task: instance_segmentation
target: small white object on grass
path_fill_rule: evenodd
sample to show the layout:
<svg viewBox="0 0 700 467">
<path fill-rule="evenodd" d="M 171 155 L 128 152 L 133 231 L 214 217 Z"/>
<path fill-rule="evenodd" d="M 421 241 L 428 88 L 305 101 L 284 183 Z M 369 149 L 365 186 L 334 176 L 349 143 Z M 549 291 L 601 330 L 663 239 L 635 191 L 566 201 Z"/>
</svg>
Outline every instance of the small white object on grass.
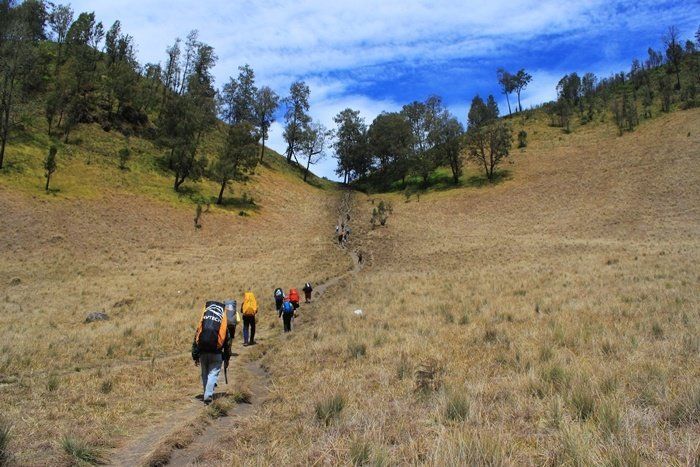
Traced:
<svg viewBox="0 0 700 467">
<path fill-rule="evenodd" d="M 360 309 L 356 309 L 353 313 L 357 316 L 363 316 L 363 310 Z"/>
</svg>

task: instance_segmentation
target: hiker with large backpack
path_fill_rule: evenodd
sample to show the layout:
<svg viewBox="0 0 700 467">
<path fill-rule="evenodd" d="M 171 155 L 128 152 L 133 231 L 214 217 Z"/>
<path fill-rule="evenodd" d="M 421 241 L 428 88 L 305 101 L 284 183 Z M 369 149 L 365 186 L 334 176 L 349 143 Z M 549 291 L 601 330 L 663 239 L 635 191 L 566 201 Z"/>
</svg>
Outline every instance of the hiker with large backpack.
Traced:
<svg viewBox="0 0 700 467">
<path fill-rule="evenodd" d="M 221 370 L 222 363 L 228 363 L 230 356 L 230 344 L 231 338 L 228 328 L 227 318 L 224 304 L 217 301 L 207 301 L 194 337 L 192 348 L 192 356 L 195 366 L 200 366 L 203 389 L 203 400 L 206 405 L 212 402 L 214 390 Z"/>
<path fill-rule="evenodd" d="M 289 292 L 288 297 L 289 301 L 291 302 L 295 310 L 299 308 L 299 303 L 300 299 L 298 291 L 296 288 L 291 288 Z"/>
<path fill-rule="evenodd" d="M 305 303 L 310 303 L 312 295 L 313 288 L 309 282 L 307 282 L 302 289 L 305 295 Z"/>
<path fill-rule="evenodd" d="M 274 291 L 274 296 L 276 311 L 279 312 L 282 306 L 284 299 L 284 293 L 282 289 L 278 287 Z"/>
<path fill-rule="evenodd" d="M 244 299 L 241 307 L 241 311 L 243 316 L 243 346 L 254 345 L 255 343 L 256 315 L 258 311 L 258 307 L 256 299 L 252 291 L 249 291 L 244 293 Z"/>
<path fill-rule="evenodd" d="M 294 308 L 291 302 L 287 299 L 285 299 L 279 311 L 279 315 L 283 320 L 283 324 L 284 332 L 286 333 L 291 331 L 291 326 L 292 320 L 294 316 Z"/>
</svg>

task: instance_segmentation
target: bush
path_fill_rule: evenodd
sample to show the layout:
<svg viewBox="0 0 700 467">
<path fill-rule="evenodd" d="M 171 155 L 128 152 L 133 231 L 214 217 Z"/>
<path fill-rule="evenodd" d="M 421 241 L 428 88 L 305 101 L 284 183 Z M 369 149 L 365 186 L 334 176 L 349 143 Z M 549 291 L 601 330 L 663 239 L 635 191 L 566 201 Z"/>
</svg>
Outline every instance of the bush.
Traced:
<svg viewBox="0 0 700 467">
<path fill-rule="evenodd" d="M 103 394 L 107 394 L 111 392 L 113 388 L 113 382 L 110 380 L 104 380 L 101 385 L 100 390 Z"/>
<path fill-rule="evenodd" d="M 345 400 L 343 396 L 339 395 L 335 395 L 322 401 L 316 402 L 315 411 L 316 418 L 327 426 L 335 419 L 338 418 L 345 405 Z"/>
<path fill-rule="evenodd" d="M 393 209 L 390 203 L 382 201 L 380 201 L 377 207 L 373 208 L 372 215 L 370 221 L 373 228 L 374 228 L 378 222 L 381 226 L 385 226 L 386 223 L 390 214 L 393 213 Z"/>
<path fill-rule="evenodd" d="M 523 129 L 518 134 L 518 148 L 525 148 L 527 145 L 527 136 L 528 136 L 527 132 Z"/>
<path fill-rule="evenodd" d="M 49 392 L 53 392 L 57 390 L 59 388 L 60 382 L 57 376 L 53 375 L 49 377 L 49 378 L 46 385 L 47 389 Z"/>
<path fill-rule="evenodd" d="M 61 443 L 63 449 L 77 464 L 84 463 L 94 465 L 102 463 L 102 453 L 95 447 L 82 440 L 69 436 L 64 436 Z"/>
<path fill-rule="evenodd" d="M 120 149 L 118 154 L 119 160 L 119 167 L 122 171 L 127 169 L 127 164 L 131 157 L 131 152 L 129 148 L 127 147 L 123 147 L 125 148 Z"/>
<path fill-rule="evenodd" d="M 581 420 L 586 420 L 593 414 L 595 407 L 595 401 L 594 397 L 588 388 L 584 386 L 584 383 L 580 383 L 572 392 L 571 397 L 571 405 L 577 418 Z"/>
<path fill-rule="evenodd" d="M 348 352 L 351 358 L 360 358 L 366 354 L 366 346 L 364 343 L 352 342 L 348 344 Z"/>
</svg>

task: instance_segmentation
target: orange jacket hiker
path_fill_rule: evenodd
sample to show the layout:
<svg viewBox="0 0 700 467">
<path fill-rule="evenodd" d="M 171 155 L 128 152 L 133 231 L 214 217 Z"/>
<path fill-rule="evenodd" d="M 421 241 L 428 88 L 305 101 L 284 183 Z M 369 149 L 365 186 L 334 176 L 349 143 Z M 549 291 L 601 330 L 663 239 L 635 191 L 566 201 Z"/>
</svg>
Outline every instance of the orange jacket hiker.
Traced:
<svg viewBox="0 0 700 467">
<path fill-rule="evenodd" d="M 294 302 L 298 303 L 300 299 L 298 291 L 296 288 L 291 288 L 293 289 L 290 289 L 288 297 L 289 301 L 294 303 Z"/>
</svg>

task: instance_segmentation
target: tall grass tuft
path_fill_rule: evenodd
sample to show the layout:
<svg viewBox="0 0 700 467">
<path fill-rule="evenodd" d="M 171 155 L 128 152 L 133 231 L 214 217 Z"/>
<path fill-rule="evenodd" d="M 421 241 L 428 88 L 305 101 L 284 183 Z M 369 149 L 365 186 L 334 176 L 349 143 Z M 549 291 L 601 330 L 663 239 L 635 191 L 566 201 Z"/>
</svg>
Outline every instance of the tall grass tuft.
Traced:
<svg viewBox="0 0 700 467">
<path fill-rule="evenodd" d="M 102 453 L 95 447 L 83 440 L 70 436 L 64 436 L 61 442 L 61 445 L 65 453 L 66 453 L 78 464 L 85 463 L 89 465 L 96 465 L 102 463 Z"/>
<path fill-rule="evenodd" d="M 371 448 L 370 444 L 366 441 L 361 439 L 354 439 L 350 445 L 349 450 L 349 454 L 350 460 L 353 466 L 362 466 L 369 465 L 370 461 L 371 453 Z"/>
<path fill-rule="evenodd" d="M 345 405 L 345 400 L 343 396 L 337 394 L 316 403 L 315 410 L 316 418 L 327 426 L 335 419 L 338 418 Z"/>
<path fill-rule="evenodd" d="M 430 464 L 444 466 L 486 466 L 497 467 L 511 464 L 508 454 L 504 449 L 504 444 L 499 440 L 479 431 L 471 432 L 457 431 L 448 434 L 434 454 Z"/>
<path fill-rule="evenodd" d="M 686 424 L 692 424 L 700 422 L 700 386 L 697 386 L 696 388 L 677 400 L 671 407 L 668 416 L 668 421 L 674 426 L 680 426 Z"/>
<path fill-rule="evenodd" d="M 361 357 L 366 354 L 366 346 L 364 343 L 354 342 L 350 342 L 348 345 L 348 353 L 350 357 L 356 359 Z"/>
<path fill-rule="evenodd" d="M 616 436 L 619 432 L 622 425 L 622 421 L 618 407 L 611 401 L 607 401 L 607 402 L 600 404 L 595 413 L 595 419 L 600 430 L 605 436 L 609 437 Z"/>
<path fill-rule="evenodd" d="M 444 417 L 447 421 L 456 422 L 460 422 L 464 421 L 468 418 L 470 409 L 470 401 L 462 392 L 449 392 L 446 397 L 444 412 Z"/>
<path fill-rule="evenodd" d="M 4 419 L 0 417 L 0 466 L 5 466 L 10 464 L 12 460 L 12 456 L 9 450 L 9 444 L 11 437 L 11 431 L 12 427 L 10 423 Z"/>
<path fill-rule="evenodd" d="M 576 417 L 581 420 L 586 420 L 592 415 L 595 409 L 595 398 L 589 389 L 583 381 L 571 390 L 570 402 Z"/>
</svg>

